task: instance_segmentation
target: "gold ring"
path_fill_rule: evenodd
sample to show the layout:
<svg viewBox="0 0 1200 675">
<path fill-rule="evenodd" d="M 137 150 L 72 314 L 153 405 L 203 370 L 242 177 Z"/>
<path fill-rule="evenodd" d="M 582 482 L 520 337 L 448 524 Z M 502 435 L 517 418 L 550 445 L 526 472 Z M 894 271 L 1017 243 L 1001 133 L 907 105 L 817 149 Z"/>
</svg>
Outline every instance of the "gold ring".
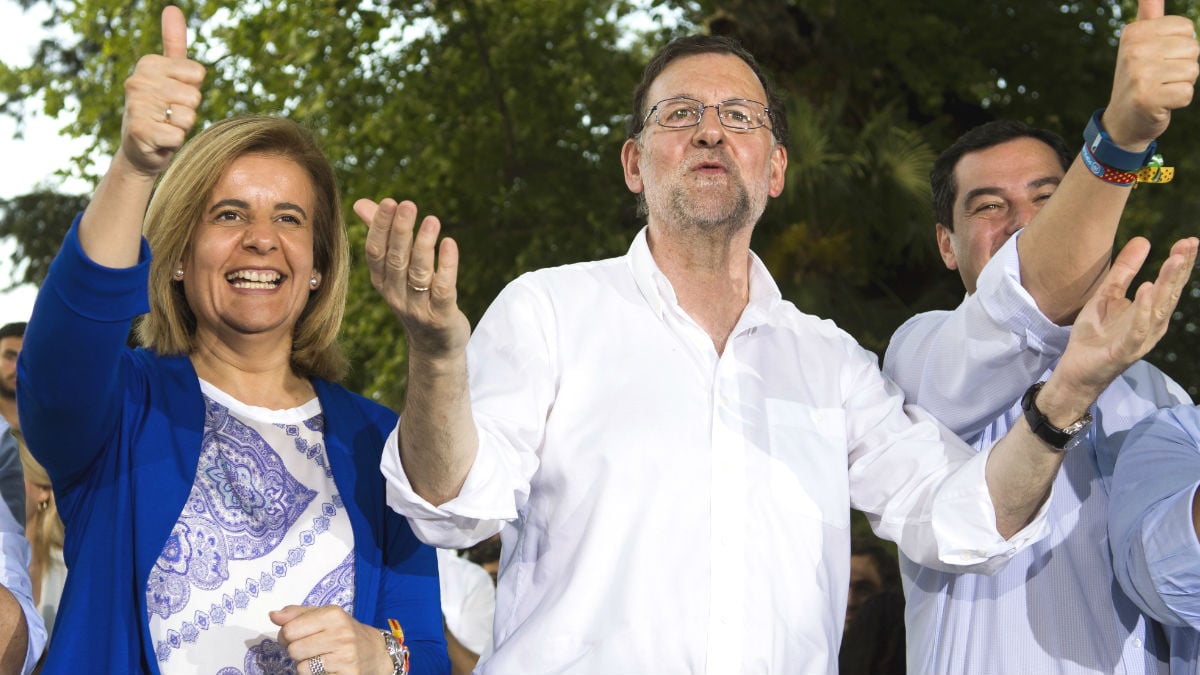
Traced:
<svg viewBox="0 0 1200 675">
<path fill-rule="evenodd" d="M 425 292 L 429 290 L 429 287 L 425 286 L 415 286 L 410 283 L 409 288 L 415 292 Z"/>
<path fill-rule="evenodd" d="M 171 105 L 167 105 L 165 112 L 165 122 L 171 123 L 173 114 L 173 111 Z"/>
</svg>

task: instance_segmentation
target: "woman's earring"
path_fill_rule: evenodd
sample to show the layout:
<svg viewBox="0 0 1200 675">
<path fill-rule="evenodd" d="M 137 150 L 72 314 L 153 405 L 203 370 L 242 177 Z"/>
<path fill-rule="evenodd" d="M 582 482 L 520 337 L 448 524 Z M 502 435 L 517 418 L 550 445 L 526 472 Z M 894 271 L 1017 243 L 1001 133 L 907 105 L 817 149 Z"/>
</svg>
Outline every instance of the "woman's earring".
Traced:
<svg viewBox="0 0 1200 675">
<path fill-rule="evenodd" d="M 311 290 L 316 290 L 319 286 L 320 283 L 318 275 L 315 272 L 310 279 L 309 285 Z"/>
<path fill-rule="evenodd" d="M 179 266 L 174 270 L 173 277 L 175 281 L 181 281 L 184 277 L 185 272 L 183 267 Z"/>
</svg>

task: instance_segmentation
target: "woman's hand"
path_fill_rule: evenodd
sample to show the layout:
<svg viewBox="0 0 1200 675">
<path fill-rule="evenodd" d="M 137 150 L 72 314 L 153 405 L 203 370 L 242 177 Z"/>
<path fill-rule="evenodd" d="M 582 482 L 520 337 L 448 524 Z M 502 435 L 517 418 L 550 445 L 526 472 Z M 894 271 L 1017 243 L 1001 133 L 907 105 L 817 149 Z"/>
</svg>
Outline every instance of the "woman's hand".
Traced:
<svg viewBox="0 0 1200 675">
<path fill-rule="evenodd" d="M 79 241 L 87 257 L 98 264 L 114 268 L 125 268 L 138 264 L 144 217 L 155 181 L 166 168 L 172 156 L 183 144 L 187 133 L 196 121 L 196 109 L 201 100 L 200 88 L 206 70 L 198 63 L 187 58 L 186 22 L 180 8 L 169 6 L 162 11 L 163 55 L 146 55 L 139 60 L 132 75 L 125 82 L 125 106 L 120 147 L 85 211 L 79 227 Z"/>
<path fill-rule="evenodd" d="M 386 675 L 393 672 L 393 666 L 380 629 L 359 623 L 339 606 L 331 605 L 316 607 L 290 605 L 270 613 L 271 621 L 280 626 L 279 641 L 287 650 L 289 657 L 296 663 L 298 675 L 319 675 L 323 672 L 338 675 Z M 314 669 L 314 657 L 319 657 L 319 665 Z"/>
<path fill-rule="evenodd" d="M 134 171 L 148 177 L 155 177 L 166 168 L 173 154 L 183 145 L 186 135 L 196 121 L 196 110 L 202 99 L 200 87 L 205 77 L 205 67 L 187 57 L 187 29 L 183 13 L 177 6 L 167 6 L 162 13 L 163 55 L 149 54 L 139 60 L 132 75 L 125 82 L 125 109 L 123 118 L 121 148 L 117 156 L 124 159 Z"/>
</svg>

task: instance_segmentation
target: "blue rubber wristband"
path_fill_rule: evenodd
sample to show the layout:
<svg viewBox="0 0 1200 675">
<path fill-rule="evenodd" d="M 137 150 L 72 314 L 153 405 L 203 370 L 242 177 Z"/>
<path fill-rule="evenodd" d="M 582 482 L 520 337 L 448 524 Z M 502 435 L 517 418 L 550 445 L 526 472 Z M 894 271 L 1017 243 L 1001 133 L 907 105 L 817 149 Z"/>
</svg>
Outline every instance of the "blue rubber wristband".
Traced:
<svg viewBox="0 0 1200 675">
<path fill-rule="evenodd" d="M 1123 149 L 1116 145 L 1102 126 L 1101 119 L 1104 109 L 1098 109 L 1091 117 L 1083 135 L 1085 143 L 1090 150 L 1096 161 L 1107 167 L 1127 172 L 1135 172 L 1147 165 L 1157 150 L 1157 142 L 1152 140 L 1146 150 L 1142 152 L 1131 152 Z"/>
</svg>

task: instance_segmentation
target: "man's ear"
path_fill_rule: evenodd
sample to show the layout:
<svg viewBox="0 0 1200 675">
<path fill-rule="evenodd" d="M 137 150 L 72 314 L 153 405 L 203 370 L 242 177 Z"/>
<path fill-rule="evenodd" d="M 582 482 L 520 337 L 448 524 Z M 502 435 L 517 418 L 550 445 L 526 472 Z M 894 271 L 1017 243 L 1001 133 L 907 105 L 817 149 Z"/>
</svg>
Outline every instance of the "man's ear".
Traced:
<svg viewBox="0 0 1200 675">
<path fill-rule="evenodd" d="M 635 194 L 640 194 L 644 188 L 639 164 L 642 151 L 638 142 L 634 139 L 627 139 L 622 148 L 621 157 L 625 180 L 628 189 Z"/>
<path fill-rule="evenodd" d="M 950 270 L 958 270 L 958 265 L 957 258 L 955 253 L 952 239 L 954 235 L 947 227 L 940 223 L 936 223 L 936 235 L 939 251 L 942 259 L 946 267 Z"/>
<path fill-rule="evenodd" d="M 787 153 L 786 148 L 780 145 L 776 145 L 772 152 L 769 191 L 770 197 L 778 197 L 783 191 L 785 184 L 787 161 Z"/>
</svg>

